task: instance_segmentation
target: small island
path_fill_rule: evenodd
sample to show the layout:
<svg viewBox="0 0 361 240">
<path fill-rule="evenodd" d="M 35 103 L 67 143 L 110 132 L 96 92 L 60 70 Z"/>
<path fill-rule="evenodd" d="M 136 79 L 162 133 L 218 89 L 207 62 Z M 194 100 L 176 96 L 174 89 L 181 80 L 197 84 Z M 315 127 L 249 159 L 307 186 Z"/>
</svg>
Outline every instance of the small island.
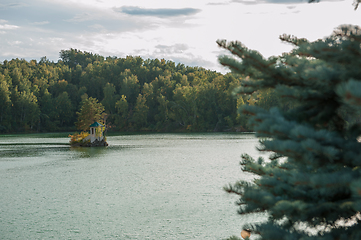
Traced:
<svg viewBox="0 0 361 240">
<path fill-rule="evenodd" d="M 76 133 L 73 135 L 69 135 L 71 138 L 70 142 L 71 146 L 88 147 L 93 147 L 108 146 L 108 143 L 106 142 L 106 138 L 103 134 L 104 126 L 98 122 L 95 122 L 89 126 L 89 133 L 83 132 L 79 133 L 81 134 Z"/>
<path fill-rule="evenodd" d="M 106 128 L 106 120 L 107 114 L 103 111 L 105 111 L 104 107 L 96 98 L 88 97 L 85 93 L 82 97 L 80 112 L 77 112 L 78 120 L 75 124 L 82 132 L 68 136 L 71 137 L 70 144 L 71 146 L 86 147 L 95 147 L 108 146 L 104 132 L 105 132 Z"/>
</svg>

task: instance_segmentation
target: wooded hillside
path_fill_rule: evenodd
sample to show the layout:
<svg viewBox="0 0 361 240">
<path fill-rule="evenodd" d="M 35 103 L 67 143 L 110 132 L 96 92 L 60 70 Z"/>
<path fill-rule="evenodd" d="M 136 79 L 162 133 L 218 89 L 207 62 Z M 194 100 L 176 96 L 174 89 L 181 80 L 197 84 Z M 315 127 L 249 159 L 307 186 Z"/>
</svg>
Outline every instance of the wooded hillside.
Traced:
<svg viewBox="0 0 361 240">
<path fill-rule="evenodd" d="M 108 115 L 107 122 L 113 131 L 222 131 L 247 130 L 245 116 L 237 116 L 237 107 L 243 104 L 259 104 L 266 107 L 280 104 L 276 98 L 268 91 L 249 97 L 244 96 L 237 99 L 233 93 L 234 88 L 240 85 L 241 76 L 230 73 L 225 75 L 198 67 L 190 67 L 161 59 L 145 59 L 129 56 L 125 58 L 109 57 L 105 58 L 96 54 L 71 49 L 60 51 L 60 60 L 55 63 L 43 58 L 38 63 L 35 59 L 30 61 L 15 59 L 3 62 L 0 67 L 0 132 L 4 133 L 15 132 L 37 132 L 74 131 L 82 99 L 93 97 L 103 104 Z"/>
</svg>

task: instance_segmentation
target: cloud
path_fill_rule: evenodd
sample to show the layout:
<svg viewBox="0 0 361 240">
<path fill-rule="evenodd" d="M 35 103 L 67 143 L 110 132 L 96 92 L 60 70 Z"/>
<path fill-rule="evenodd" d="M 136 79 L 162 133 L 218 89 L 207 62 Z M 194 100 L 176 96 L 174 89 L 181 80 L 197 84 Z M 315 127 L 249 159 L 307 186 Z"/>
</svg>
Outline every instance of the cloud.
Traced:
<svg viewBox="0 0 361 240">
<path fill-rule="evenodd" d="M 208 69 L 214 69 L 216 65 L 213 61 L 209 61 L 206 56 L 201 56 L 194 52 L 195 49 L 186 44 L 182 43 L 179 43 L 171 45 L 164 45 L 160 44 L 155 46 L 155 50 L 149 55 L 149 58 L 159 58 L 157 59 L 163 58 L 167 60 L 171 60 L 177 64 L 179 63 L 184 64 L 187 66 L 201 66 Z"/>
<path fill-rule="evenodd" d="M 3 30 L 7 30 L 18 29 L 19 27 L 19 26 L 7 24 L 8 21 L 6 20 L 0 19 L 0 29 Z"/>
<path fill-rule="evenodd" d="M 308 3 L 311 1 L 307 0 L 231 0 L 231 2 L 235 3 L 239 3 L 247 5 L 251 5 L 264 4 L 268 3 L 271 4 L 291 4 L 304 3 Z M 344 0 L 321 0 L 323 2 L 333 2 L 342 1 Z M 320 0 L 315 0 L 314 3 L 316 3 L 320 1 Z"/>
<path fill-rule="evenodd" d="M 17 29 L 21 27 L 14 25 L 10 25 L 6 24 L 4 25 L 0 25 L 0 29 L 10 30 L 13 29 Z"/>
<path fill-rule="evenodd" d="M 279 47 L 278 35 L 284 33 L 311 38 L 321 37 L 333 31 L 331 26 L 326 29 L 323 25 L 327 23 L 334 26 L 338 25 L 341 20 L 333 17 L 319 23 L 316 19 L 320 16 L 324 16 L 330 11 L 334 17 L 338 13 L 339 7 L 334 7 L 324 11 L 324 3 L 337 0 L 321 0 L 321 4 L 307 4 L 308 0 L 250 0 L 212 0 L 190 1 L 164 1 L 154 2 L 142 0 L 134 2 L 132 7 L 123 5 L 127 1 L 106 0 L 0 0 L 0 61 L 13 58 L 38 59 L 44 56 L 55 61 L 59 58 L 59 51 L 74 48 L 90 52 L 95 52 L 104 56 L 114 56 L 139 55 L 145 58 L 163 58 L 193 66 L 200 66 L 213 69 L 220 69 L 217 59 L 217 54 L 211 51 L 217 47 L 213 40 L 220 38 L 235 39 L 241 40 L 252 49 L 256 49 L 267 56 L 276 55 L 281 51 L 288 51 L 288 47 Z M 352 7 L 346 6 L 351 11 L 346 15 L 342 15 L 348 22 L 357 24 L 359 17 Z M 262 36 L 268 36 L 271 40 L 261 44 Z M 266 11 L 272 11 L 272 14 L 260 14 Z M 277 3 L 286 3 L 281 8 Z M 332 5 L 342 6 L 341 2 Z M 297 30 L 307 26 L 304 31 Z M 289 14 L 286 19 L 283 13 Z M 255 4 L 250 6 L 244 4 Z M 304 15 L 308 12 L 312 14 Z"/>
<path fill-rule="evenodd" d="M 124 7 L 116 8 L 112 8 L 117 12 L 124 13 L 129 15 L 140 16 L 150 16 L 162 18 L 171 17 L 187 16 L 194 15 L 201 11 L 200 9 L 190 8 L 181 8 L 177 9 L 171 8 L 159 8 L 157 9 L 143 8 L 131 6 L 122 6 Z"/>
<path fill-rule="evenodd" d="M 141 30 L 148 30 L 153 27 L 154 23 L 143 19 L 137 19 L 131 18 L 117 14 L 109 7 L 108 9 L 67 3 L 60 3 L 56 1 L 50 1 L 46 2 L 34 0 L 30 5 L 19 4 L 18 7 L 14 7 L 5 9 L 0 9 L 0 18 L 6 19 L 8 22 L 4 23 L 0 21 L 1 28 L 10 28 L 10 23 L 13 28 L 18 25 L 24 31 L 31 32 L 31 35 L 41 32 L 48 34 L 50 36 L 62 36 L 71 33 L 79 35 L 80 34 L 86 34 L 90 33 L 97 34 L 97 30 L 101 29 L 101 33 L 116 33 Z M 26 0 L 18 0 L 21 1 L 28 1 Z"/>
<path fill-rule="evenodd" d="M 45 25 L 51 23 L 48 21 L 40 21 L 42 22 L 37 22 L 31 23 L 34 25 Z"/>
<path fill-rule="evenodd" d="M 80 13 L 75 15 L 72 19 L 66 21 L 73 22 L 80 22 L 89 21 L 94 19 L 94 15 L 88 12 L 84 12 L 86 13 Z"/>
<path fill-rule="evenodd" d="M 304 3 L 308 3 L 308 0 L 232 0 L 232 2 L 237 3 L 239 3 L 247 5 L 253 5 L 269 3 L 278 4 L 285 4 Z"/>
<path fill-rule="evenodd" d="M 155 52 L 162 54 L 167 54 L 182 53 L 190 48 L 185 44 L 175 44 L 173 45 L 157 45 L 154 47 L 158 50 Z"/>
<path fill-rule="evenodd" d="M 26 6 L 28 5 L 25 3 L 0 3 L 0 7 L 1 9 L 14 8 Z"/>
<path fill-rule="evenodd" d="M 64 49 L 75 48 L 88 51 L 104 53 L 104 45 L 108 41 L 114 38 L 123 39 L 124 34 L 131 32 L 136 32 L 138 33 L 159 28 L 159 23 L 142 18 L 137 17 L 133 18 L 126 15 L 118 14 L 109 5 L 109 8 L 100 8 L 77 4 L 72 4 L 66 1 L 62 2 L 50 0 L 35 0 L 30 3 L 25 0 L 16 0 L 20 4 L 13 5 L 0 3 L 0 62 L 5 59 L 17 58 L 32 59 L 38 59 L 45 56 L 53 60 L 57 60 L 59 55 L 59 51 Z M 117 47 L 113 47 L 109 53 L 111 55 L 124 52 L 118 49 L 119 43 Z M 27 2 L 23 5 L 21 2 Z M 177 20 L 172 18 L 172 21 Z"/>
<path fill-rule="evenodd" d="M 229 5 L 230 2 L 213 2 L 211 3 L 207 3 L 207 5 L 219 6 L 220 5 Z"/>
<path fill-rule="evenodd" d="M 0 24 L 0 29 L 11 30 L 11 29 L 15 29 L 19 28 L 19 26 L 6 24 Z"/>
<path fill-rule="evenodd" d="M 91 25 L 88 27 L 96 30 L 103 30 L 106 28 L 102 25 L 100 24 L 92 24 L 94 25 Z"/>
<path fill-rule="evenodd" d="M 129 54 L 135 56 L 140 56 L 144 59 L 156 59 L 154 58 L 169 60 L 175 62 L 176 64 L 180 63 L 189 66 L 194 66 L 203 67 L 207 69 L 214 69 L 219 67 L 216 61 L 217 57 L 209 58 L 215 61 L 210 61 L 208 57 L 201 55 L 195 51 L 196 49 L 184 43 L 177 43 L 168 45 L 164 44 L 157 44 L 154 46 L 148 46 L 147 48 L 135 49 L 128 53 Z"/>
<path fill-rule="evenodd" d="M 174 57 L 172 57 L 165 60 L 170 60 L 178 64 L 178 63 L 183 64 L 187 66 L 196 67 L 202 67 L 206 69 L 215 69 L 216 65 L 215 62 L 207 60 L 200 56 L 195 56 L 191 54 L 190 54 L 186 56 Z"/>
</svg>

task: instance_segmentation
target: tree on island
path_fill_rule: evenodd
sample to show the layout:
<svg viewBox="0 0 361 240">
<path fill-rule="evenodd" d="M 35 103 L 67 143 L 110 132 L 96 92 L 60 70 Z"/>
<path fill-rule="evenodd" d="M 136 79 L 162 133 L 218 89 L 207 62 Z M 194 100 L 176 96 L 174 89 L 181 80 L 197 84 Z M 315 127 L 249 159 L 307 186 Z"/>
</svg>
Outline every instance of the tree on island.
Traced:
<svg viewBox="0 0 361 240">
<path fill-rule="evenodd" d="M 263 212 L 269 218 L 264 222 L 244 225 L 244 229 L 250 229 L 252 233 L 259 234 L 262 239 L 272 240 L 289 239 L 361 239 L 360 215 L 361 207 L 361 144 L 358 140 L 361 134 L 361 122 L 347 122 L 349 114 L 360 115 L 361 101 L 361 28 L 354 26 L 339 26 L 332 35 L 324 39 L 311 42 L 305 39 L 284 35 L 280 37 L 282 41 L 293 44 L 295 48 L 291 52 L 280 57 L 263 58 L 258 52 L 248 49 L 239 42 L 217 41 L 220 46 L 243 60 L 239 62 L 232 57 L 224 56 L 219 58 L 220 63 L 235 72 L 250 77 L 250 81 L 243 81 L 238 94 L 251 94 L 258 90 L 271 88 L 284 99 L 294 103 L 293 108 L 288 110 L 272 108 L 268 111 L 255 106 L 243 105 L 239 110 L 241 114 L 248 114 L 252 116 L 250 120 L 257 137 L 261 138 L 259 151 L 272 153 L 267 161 L 262 158 L 254 159 L 246 154 L 242 155 L 242 170 L 256 175 L 252 182 L 240 181 L 226 188 L 227 192 L 239 194 L 240 198 L 238 203 L 240 214 Z"/>
<path fill-rule="evenodd" d="M 101 103 L 100 104 L 96 98 L 88 97 L 85 93 L 82 97 L 80 112 L 77 112 L 78 117 L 77 120 L 79 120 L 75 123 L 77 128 L 81 130 L 86 131 L 92 123 L 96 122 L 100 122 L 104 125 L 103 121 L 105 116 L 104 110 L 105 111 L 104 107 Z"/>
</svg>

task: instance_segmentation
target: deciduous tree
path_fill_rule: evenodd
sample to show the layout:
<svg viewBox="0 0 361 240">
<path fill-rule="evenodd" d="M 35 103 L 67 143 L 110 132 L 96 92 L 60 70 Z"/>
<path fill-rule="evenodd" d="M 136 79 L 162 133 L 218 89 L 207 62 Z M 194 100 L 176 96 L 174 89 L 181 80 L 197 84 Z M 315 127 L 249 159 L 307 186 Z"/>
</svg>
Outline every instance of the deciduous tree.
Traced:
<svg viewBox="0 0 361 240">
<path fill-rule="evenodd" d="M 81 130 L 86 131 L 89 127 L 90 125 L 96 121 L 100 123 L 103 123 L 104 115 L 104 110 L 105 112 L 104 106 L 100 103 L 99 103 L 97 99 L 90 97 L 85 96 L 82 101 L 81 104 L 80 112 L 77 112 L 78 117 L 77 120 L 79 120 L 75 123 L 77 128 Z"/>
<path fill-rule="evenodd" d="M 73 107 L 68 94 L 67 92 L 62 92 L 64 93 L 59 94 L 59 96 L 55 98 L 55 110 L 57 118 L 60 124 L 60 127 L 64 125 L 64 123 L 67 124 L 73 121 Z"/>
<path fill-rule="evenodd" d="M 133 112 L 132 120 L 137 128 L 140 129 L 142 128 L 140 127 L 144 127 L 147 122 L 147 116 L 149 108 L 146 103 L 146 99 L 143 95 L 139 94 L 137 98 L 136 103 L 134 109 L 134 114 Z"/>
<path fill-rule="evenodd" d="M 9 85 L 2 74 L 0 74 L 0 131 L 5 131 L 9 126 L 10 115 L 11 103 L 12 105 L 11 98 L 11 92 L 9 88 Z"/>
<path fill-rule="evenodd" d="M 117 120 L 116 119 L 116 124 L 120 126 L 118 127 L 123 130 L 125 130 L 126 125 L 127 127 L 127 122 L 129 115 L 129 107 L 128 103 L 126 99 L 126 96 L 122 95 L 120 100 L 117 101 L 115 105 L 119 116 Z"/>
</svg>

